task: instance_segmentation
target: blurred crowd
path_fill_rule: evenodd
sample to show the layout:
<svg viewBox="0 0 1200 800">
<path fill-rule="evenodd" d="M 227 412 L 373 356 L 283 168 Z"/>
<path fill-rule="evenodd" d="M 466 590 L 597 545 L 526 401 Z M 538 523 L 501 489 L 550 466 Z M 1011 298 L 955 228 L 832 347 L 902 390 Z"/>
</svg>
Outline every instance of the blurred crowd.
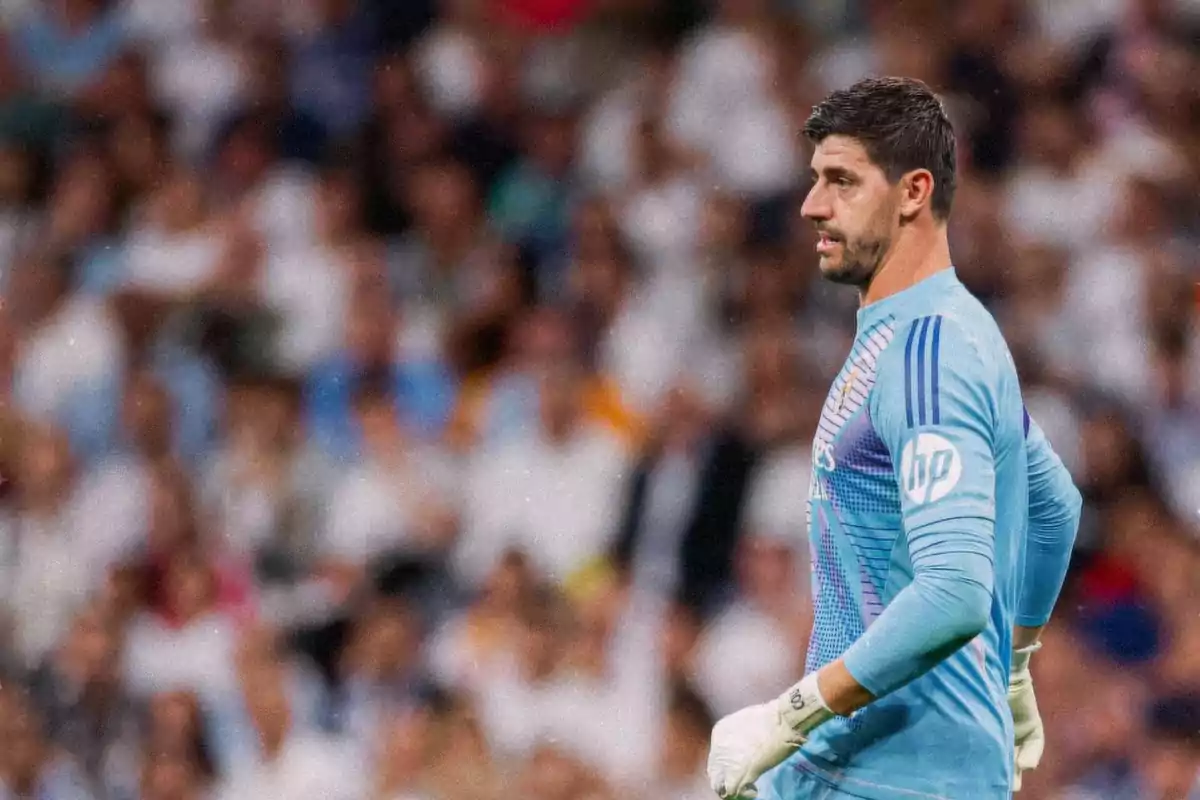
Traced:
<svg viewBox="0 0 1200 800">
<path fill-rule="evenodd" d="M 805 513 L 811 436 L 824 395 L 852 340 L 857 295 L 816 278 L 813 231 L 797 214 L 809 174 L 800 124 L 823 94 L 873 72 L 921 77 L 942 92 L 961 136 L 960 188 L 950 230 L 958 273 L 1002 321 L 1019 365 L 1028 406 L 1076 477 L 1087 503 L 1069 584 L 1033 670 L 1050 737 L 1045 763 L 1020 796 L 1069 800 L 1193 799 L 1200 765 L 1200 329 L 1200 4 L 1192 0 L 590 0 L 6 0 L 0 12 L 0 614 L 0 798 L 52 800 L 585 800 L 710 798 L 702 772 L 713 718 L 774 695 L 801 675 L 810 621 Z"/>
</svg>

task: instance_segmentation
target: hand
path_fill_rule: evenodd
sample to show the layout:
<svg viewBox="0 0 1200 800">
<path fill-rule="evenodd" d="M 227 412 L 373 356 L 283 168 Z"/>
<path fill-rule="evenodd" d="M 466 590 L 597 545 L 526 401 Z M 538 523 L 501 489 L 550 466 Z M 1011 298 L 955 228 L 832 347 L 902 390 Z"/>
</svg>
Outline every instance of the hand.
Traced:
<svg viewBox="0 0 1200 800">
<path fill-rule="evenodd" d="M 1045 744 L 1044 729 L 1036 701 L 1031 674 L 1028 667 L 1029 659 L 1027 654 L 1015 654 L 1009 689 L 1009 704 L 1014 723 L 1015 761 L 1013 792 L 1020 791 L 1022 786 L 1022 772 L 1037 768 L 1043 755 Z"/>
<path fill-rule="evenodd" d="M 758 796 L 756 781 L 799 749 L 807 739 L 809 732 L 833 716 L 818 689 L 817 676 L 814 672 L 773 701 L 743 709 L 721 719 L 713 729 L 707 769 L 710 784 L 717 795 L 725 800 L 750 800 Z"/>
<path fill-rule="evenodd" d="M 804 743 L 805 737 L 788 727 L 784 721 L 775 701 L 742 709 L 721 719 L 713 729 L 707 770 L 712 788 L 720 798 L 741 800 L 758 797 L 755 782 L 759 777 L 782 762 Z"/>
</svg>

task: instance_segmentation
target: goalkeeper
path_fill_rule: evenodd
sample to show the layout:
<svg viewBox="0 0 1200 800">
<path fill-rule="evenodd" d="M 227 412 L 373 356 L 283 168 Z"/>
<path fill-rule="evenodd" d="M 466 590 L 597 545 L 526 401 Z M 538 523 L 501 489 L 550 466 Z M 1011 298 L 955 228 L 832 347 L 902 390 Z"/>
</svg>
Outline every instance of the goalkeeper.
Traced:
<svg viewBox="0 0 1200 800">
<path fill-rule="evenodd" d="M 816 226 L 819 267 L 826 279 L 858 287 L 861 297 L 856 340 L 829 393 L 815 436 L 809 509 L 815 621 L 805 677 L 773 701 L 741 710 L 720 721 L 713 730 L 708 771 L 713 790 L 722 798 L 1000 800 L 1019 788 L 1022 772 L 1037 766 L 1044 740 L 1027 666 L 1062 586 L 1079 519 L 1081 498 L 1061 462 L 1025 411 L 1011 354 L 991 314 L 961 285 L 952 266 L 946 229 L 955 187 L 956 152 L 953 129 L 937 97 L 918 80 L 868 79 L 829 96 L 812 111 L 803 131 L 813 144 L 812 185 L 801 213 Z"/>
</svg>

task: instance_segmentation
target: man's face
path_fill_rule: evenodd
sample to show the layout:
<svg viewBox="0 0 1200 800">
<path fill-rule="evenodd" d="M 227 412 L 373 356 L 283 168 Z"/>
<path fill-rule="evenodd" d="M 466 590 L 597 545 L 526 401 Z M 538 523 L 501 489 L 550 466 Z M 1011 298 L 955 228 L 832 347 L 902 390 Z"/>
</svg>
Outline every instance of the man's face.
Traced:
<svg viewBox="0 0 1200 800">
<path fill-rule="evenodd" d="M 869 284 L 890 247 L 897 221 L 899 202 L 899 186 L 890 182 L 882 169 L 873 163 L 862 145 L 852 138 L 837 135 L 828 137 L 817 145 L 811 161 L 813 184 L 802 206 L 801 214 L 816 226 L 818 233 L 817 254 L 822 275 L 833 282 L 863 287 Z"/>
</svg>

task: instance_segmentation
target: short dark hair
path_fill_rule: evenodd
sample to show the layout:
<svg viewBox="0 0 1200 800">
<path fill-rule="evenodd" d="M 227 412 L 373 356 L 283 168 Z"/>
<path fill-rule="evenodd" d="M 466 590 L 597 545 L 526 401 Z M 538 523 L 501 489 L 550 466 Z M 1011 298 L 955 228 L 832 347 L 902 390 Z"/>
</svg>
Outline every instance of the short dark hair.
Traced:
<svg viewBox="0 0 1200 800">
<path fill-rule="evenodd" d="M 924 82 L 915 79 L 899 77 L 879 77 L 861 80 L 848 88 L 833 92 L 813 109 L 803 128 L 804 137 L 817 144 L 830 136 L 839 135 L 853 138 L 862 144 L 871 160 L 894 182 L 911 169 L 927 169 L 933 176 L 932 212 L 936 218 L 943 220 L 949 216 L 956 187 L 956 144 L 953 126 L 940 99 Z"/>
</svg>

